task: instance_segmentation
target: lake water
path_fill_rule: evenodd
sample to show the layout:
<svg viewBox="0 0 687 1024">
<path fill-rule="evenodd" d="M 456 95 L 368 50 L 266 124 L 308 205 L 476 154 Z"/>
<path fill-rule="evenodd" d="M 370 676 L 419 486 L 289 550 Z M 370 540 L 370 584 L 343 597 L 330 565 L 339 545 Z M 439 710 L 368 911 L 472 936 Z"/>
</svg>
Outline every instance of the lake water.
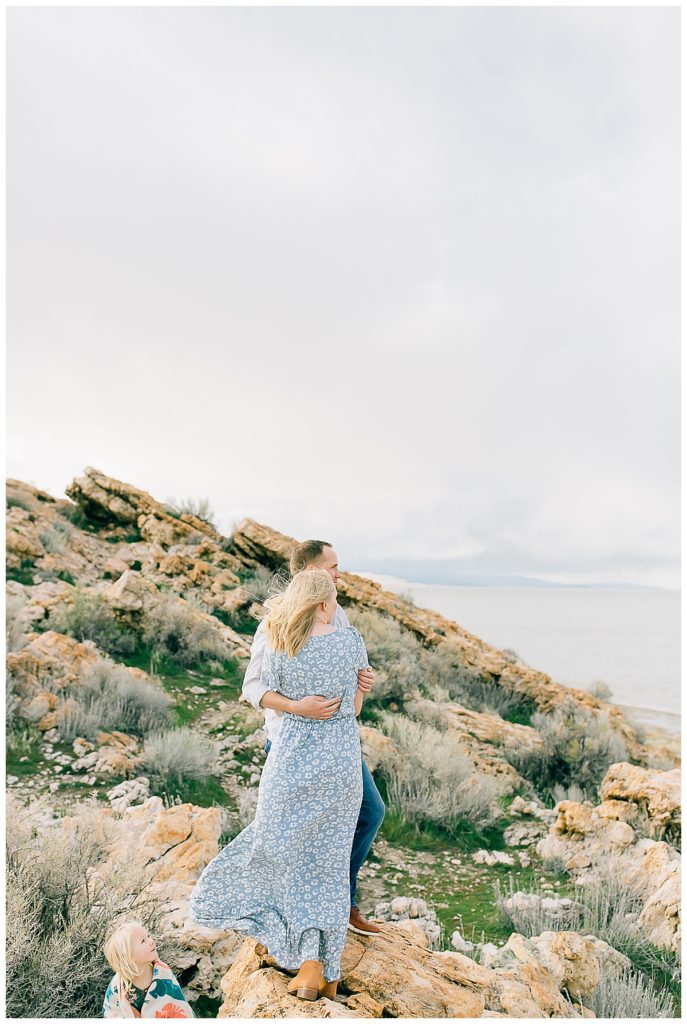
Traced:
<svg viewBox="0 0 687 1024">
<path fill-rule="evenodd" d="M 680 734 L 680 592 L 654 589 L 626 589 L 466 587 L 411 583 L 389 576 L 361 573 L 381 583 L 387 590 L 411 596 L 416 606 L 435 610 L 497 648 L 512 648 L 525 663 L 550 675 L 556 682 L 588 689 L 595 680 L 603 680 L 613 691 L 611 700 L 626 711 L 630 720 Z"/>
</svg>

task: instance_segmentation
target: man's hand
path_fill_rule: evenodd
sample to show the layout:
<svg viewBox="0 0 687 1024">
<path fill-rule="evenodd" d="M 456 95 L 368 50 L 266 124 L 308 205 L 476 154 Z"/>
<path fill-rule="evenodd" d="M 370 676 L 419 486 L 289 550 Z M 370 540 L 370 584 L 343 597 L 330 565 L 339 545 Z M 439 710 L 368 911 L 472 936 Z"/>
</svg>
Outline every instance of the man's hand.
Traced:
<svg viewBox="0 0 687 1024">
<path fill-rule="evenodd" d="M 370 666 L 366 669 L 363 669 L 358 672 L 358 688 L 364 693 L 369 693 L 373 688 L 375 680 L 375 672 Z"/>
<path fill-rule="evenodd" d="M 332 717 L 338 709 L 341 701 L 340 697 L 329 699 L 322 696 L 307 696 L 296 702 L 293 711 L 295 714 L 320 720 L 328 719 Z"/>
</svg>

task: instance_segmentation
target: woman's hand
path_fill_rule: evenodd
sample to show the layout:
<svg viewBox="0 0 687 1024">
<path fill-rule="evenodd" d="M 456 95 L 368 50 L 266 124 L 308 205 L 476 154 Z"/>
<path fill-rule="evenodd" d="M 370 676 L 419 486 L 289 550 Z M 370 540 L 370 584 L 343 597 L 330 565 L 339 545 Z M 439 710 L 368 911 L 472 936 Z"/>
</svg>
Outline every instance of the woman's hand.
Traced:
<svg viewBox="0 0 687 1024">
<path fill-rule="evenodd" d="M 330 699 L 317 695 L 315 696 L 307 696 L 295 702 L 293 713 L 303 716 L 319 720 L 329 719 L 335 714 L 339 707 L 341 701 L 340 697 Z"/>
</svg>

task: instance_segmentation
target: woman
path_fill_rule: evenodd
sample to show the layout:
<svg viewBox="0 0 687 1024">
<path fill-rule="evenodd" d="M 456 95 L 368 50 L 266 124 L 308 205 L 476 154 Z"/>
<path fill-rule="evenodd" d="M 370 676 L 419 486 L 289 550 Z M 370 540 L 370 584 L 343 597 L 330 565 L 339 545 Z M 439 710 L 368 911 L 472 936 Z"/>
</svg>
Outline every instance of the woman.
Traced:
<svg viewBox="0 0 687 1024">
<path fill-rule="evenodd" d="M 262 773 L 255 819 L 204 870 L 194 890 L 190 906 L 191 917 L 200 925 L 244 931 L 264 944 L 282 968 L 299 971 L 287 990 L 302 999 L 334 998 L 340 973 L 340 957 L 345 941 L 350 907 L 349 876 L 351 846 L 362 797 L 361 747 L 356 720 L 364 698 L 357 684 L 357 672 L 369 666 L 362 636 L 352 627 L 338 631 L 332 626 L 336 605 L 336 588 L 325 570 L 311 569 L 296 574 L 284 592 L 266 602 L 268 647 L 261 677 L 270 688 L 295 700 L 312 695 L 342 698 L 338 710 L 328 719 L 320 720 L 284 713 L 283 727 L 270 750 Z"/>
</svg>

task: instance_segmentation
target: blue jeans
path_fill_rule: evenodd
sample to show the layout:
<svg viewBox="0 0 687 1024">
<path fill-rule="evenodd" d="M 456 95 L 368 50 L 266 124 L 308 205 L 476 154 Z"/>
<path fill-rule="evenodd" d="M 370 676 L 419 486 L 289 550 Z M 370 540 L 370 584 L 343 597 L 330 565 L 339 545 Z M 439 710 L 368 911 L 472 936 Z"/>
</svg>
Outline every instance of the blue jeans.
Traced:
<svg viewBox="0 0 687 1024">
<path fill-rule="evenodd" d="M 351 853 L 350 868 L 350 884 L 351 908 L 356 906 L 357 879 L 359 871 L 369 852 L 375 837 L 383 821 L 385 813 L 385 806 L 372 775 L 363 758 L 362 762 L 363 794 L 362 801 L 354 835 Z M 266 740 L 265 751 L 269 753 L 272 741 Z"/>
</svg>

